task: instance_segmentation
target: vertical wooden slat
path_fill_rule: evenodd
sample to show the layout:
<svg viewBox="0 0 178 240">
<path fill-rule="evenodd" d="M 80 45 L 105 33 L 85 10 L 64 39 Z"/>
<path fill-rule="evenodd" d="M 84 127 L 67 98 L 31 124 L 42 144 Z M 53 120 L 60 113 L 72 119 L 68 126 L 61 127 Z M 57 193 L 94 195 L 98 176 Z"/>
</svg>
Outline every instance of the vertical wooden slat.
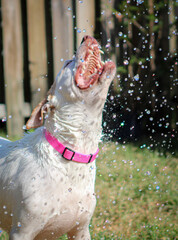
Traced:
<svg viewBox="0 0 178 240">
<path fill-rule="evenodd" d="M 22 34 L 21 19 L 20 0 L 2 0 L 2 12 L 3 36 L 4 58 L 4 64 L 5 88 L 5 94 L 7 113 L 7 124 L 8 134 L 11 136 L 22 135 L 23 131 L 22 129 L 24 122 L 22 111 L 23 111 L 23 63 Z"/>
<path fill-rule="evenodd" d="M 112 9 L 114 9 L 115 0 L 106 1 L 108 0 L 101 0 L 101 16 L 102 32 L 102 36 L 101 34 L 102 40 L 102 44 L 105 45 L 107 44 L 106 49 L 109 53 L 111 51 L 114 46 L 113 47 L 113 42 L 111 42 L 112 38 L 113 31 L 115 26 L 114 25 L 114 19 L 112 13 Z"/>
<path fill-rule="evenodd" d="M 171 52 L 171 55 L 174 55 L 176 52 L 177 51 L 178 39 L 176 35 L 176 24 L 172 25 L 176 18 L 176 12 L 178 12 L 178 7 L 175 6 L 173 0 L 170 0 L 169 3 L 169 13 L 170 11 L 169 18 L 169 22 L 170 26 L 169 31 L 170 38 L 169 43 L 169 52 Z M 175 107 L 173 112 L 172 110 L 172 114 L 170 113 L 169 115 L 173 115 L 171 117 L 171 125 L 172 129 L 176 128 L 176 122 L 178 122 L 178 113 L 177 108 L 176 101 L 174 101 Z M 173 78 L 171 79 L 170 77 L 170 99 L 175 99 L 175 98 L 177 95 L 177 91 L 178 89 L 175 87 Z M 174 72 L 174 76 L 176 79 L 178 68 L 178 67 L 175 63 Z"/>
<path fill-rule="evenodd" d="M 47 63 L 46 44 L 45 21 L 45 13 L 44 0 L 27 0 L 27 7 L 28 39 L 30 70 L 30 76 L 32 96 L 32 107 L 34 108 L 44 97 L 46 93 L 47 89 L 47 80 L 46 76 L 47 72 Z"/>
<path fill-rule="evenodd" d="M 0 90 L 0 103 L 4 103 L 5 101 L 5 94 L 4 83 L 4 79 L 3 75 L 4 77 L 3 61 L 3 56 L 4 55 L 0 54 L 0 87 L 1 85 Z M 3 47 L 2 40 L 3 42 L 2 35 L 2 25 L 0 25 L 0 53 L 4 52 L 3 51 Z M 0 10 L 0 22 L 2 22 L 2 11 Z M 1 10 L 1 0 L 0 2 L 0 8 Z"/>
<path fill-rule="evenodd" d="M 76 5 L 77 29 L 77 45 L 79 46 L 84 35 L 88 35 L 93 36 L 95 28 L 95 1 L 93 0 L 89 0 L 91 1 L 76 1 Z"/>
<path fill-rule="evenodd" d="M 54 74 L 55 78 L 56 76 L 60 70 L 63 65 L 65 60 L 71 59 L 73 55 L 73 29 L 72 8 L 72 0 L 60 0 L 62 1 L 56 0 L 52 0 L 52 7 L 51 5 L 52 13 L 52 22 L 53 42 L 53 47 L 54 67 Z"/>
<path fill-rule="evenodd" d="M 169 30 L 170 38 L 169 51 L 172 53 L 176 51 L 176 44 L 177 38 L 175 32 L 176 34 L 176 24 L 175 24 L 171 26 L 170 26 Z M 169 3 L 169 13 L 170 11 L 169 18 L 169 23 L 170 25 L 175 21 L 176 17 L 176 10 L 174 9 L 173 0 L 170 0 Z M 177 10 L 178 12 L 178 8 L 177 6 Z"/>
<path fill-rule="evenodd" d="M 106 60 L 108 57 L 114 62 L 116 62 L 116 56 L 115 39 L 114 30 L 115 26 L 114 19 L 112 13 L 112 9 L 115 9 L 115 4 L 116 4 L 114 0 L 106 1 L 108 0 L 101 0 L 101 18 L 102 28 L 101 43 L 102 47 L 106 46 L 105 47 L 105 49 L 103 48 L 104 49 L 106 54 L 105 55 Z M 117 89 L 118 83 L 118 81 L 116 77 L 113 82 L 114 84 L 114 89 Z"/>
</svg>

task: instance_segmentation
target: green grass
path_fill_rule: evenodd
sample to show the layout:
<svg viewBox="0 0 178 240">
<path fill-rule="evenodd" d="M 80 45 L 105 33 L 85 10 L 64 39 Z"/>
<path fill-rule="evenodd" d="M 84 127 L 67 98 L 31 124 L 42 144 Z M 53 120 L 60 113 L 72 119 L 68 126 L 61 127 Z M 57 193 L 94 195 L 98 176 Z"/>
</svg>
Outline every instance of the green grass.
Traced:
<svg viewBox="0 0 178 240">
<path fill-rule="evenodd" d="M 11 141 L 15 141 L 20 139 L 20 137 L 18 136 L 10 137 L 4 132 L 6 131 L 0 130 L 0 137 L 6 138 L 7 139 Z"/>
<path fill-rule="evenodd" d="M 90 232 L 93 240 L 129 239 L 145 239 L 154 240 L 158 239 L 167 240 L 177 239 L 176 208 L 177 203 L 176 188 L 176 159 L 173 155 L 161 156 L 156 152 L 152 152 L 146 149 L 141 149 L 130 144 L 128 145 L 119 145 L 112 143 L 105 143 L 100 146 L 100 153 L 97 162 L 96 194 L 97 200 L 97 204 L 95 212 L 90 225 Z M 62 240 L 66 239 L 66 235 L 58 239 Z"/>
<path fill-rule="evenodd" d="M 97 163 L 97 169 L 96 192 L 98 201 L 95 213 L 92 220 L 91 229 L 92 239 L 172 239 L 176 239 L 176 205 L 177 201 L 176 194 L 176 159 L 169 155 L 166 157 L 160 157 L 157 152 L 151 152 L 146 149 L 140 149 L 130 145 L 123 146 L 107 143 L 109 144 L 104 144 Z"/>
</svg>

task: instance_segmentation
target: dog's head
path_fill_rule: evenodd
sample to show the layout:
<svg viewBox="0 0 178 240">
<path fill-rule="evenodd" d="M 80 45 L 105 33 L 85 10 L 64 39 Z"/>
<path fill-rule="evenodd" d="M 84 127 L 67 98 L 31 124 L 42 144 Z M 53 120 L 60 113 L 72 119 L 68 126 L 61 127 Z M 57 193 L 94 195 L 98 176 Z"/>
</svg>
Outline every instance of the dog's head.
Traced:
<svg viewBox="0 0 178 240">
<path fill-rule="evenodd" d="M 116 69 L 115 64 L 111 61 L 101 62 L 101 52 L 100 47 L 98 43 L 94 38 L 89 36 L 85 36 L 82 41 L 80 46 L 74 58 L 65 62 L 63 67 L 57 76 L 55 81 L 52 86 L 48 92 L 47 96 L 33 111 L 30 118 L 27 123 L 26 126 L 27 129 L 33 128 L 37 128 L 43 124 L 43 114 L 48 112 L 50 110 L 58 109 L 62 107 L 67 104 L 74 104 L 77 102 L 85 103 L 92 106 L 92 105 L 100 100 L 104 104 L 110 84 L 113 79 L 115 75 Z"/>
</svg>

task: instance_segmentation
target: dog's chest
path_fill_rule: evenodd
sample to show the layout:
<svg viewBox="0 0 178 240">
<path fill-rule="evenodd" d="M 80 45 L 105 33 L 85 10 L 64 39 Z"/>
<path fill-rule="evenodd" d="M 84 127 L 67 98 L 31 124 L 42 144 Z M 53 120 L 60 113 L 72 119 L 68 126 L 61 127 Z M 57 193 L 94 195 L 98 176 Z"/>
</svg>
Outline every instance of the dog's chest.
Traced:
<svg viewBox="0 0 178 240">
<path fill-rule="evenodd" d="M 55 232 L 64 230 L 63 231 L 65 232 L 79 225 L 80 226 L 87 222 L 91 217 L 94 211 L 95 206 L 96 202 L 95 196 L 93 193 L 89 193 L 81 195 L 80 193 L 76 191 L 76 192 L 72 193 L 71 191 L 69 198 L 69 194 L 64 197 L 64 202 L 62 201 L 57 208 L 53 207 L 51 208 L 51 212 L 53 212 L 47 222 L 43 230 Z"/>
<path fill-rule="evenodd" d="M 57 236 L 69 231 L 71 229 L 75 227 L 80 227 L 91 218 L 92 214 L 93 214 L 96 202 L 94 190 L 95 174 L 95 165 L 91 164 L 86 167 L 82 164 L 75 163 L 72 171 L 71 167 L 65 169 L 62 174 L 56 175 L 57 170 L 52 170 L 53 174 L 53 178 L 47 184 L 46 180 L 43 184 L 47 186 L 44 189 L 43 201 L 40 216 L 43 216 L 45 225 L 41 233 L 47 235 L 52 233 Z M 49 193 L 47 195 L 45 198 L 45 191 Z"/>
</svg>

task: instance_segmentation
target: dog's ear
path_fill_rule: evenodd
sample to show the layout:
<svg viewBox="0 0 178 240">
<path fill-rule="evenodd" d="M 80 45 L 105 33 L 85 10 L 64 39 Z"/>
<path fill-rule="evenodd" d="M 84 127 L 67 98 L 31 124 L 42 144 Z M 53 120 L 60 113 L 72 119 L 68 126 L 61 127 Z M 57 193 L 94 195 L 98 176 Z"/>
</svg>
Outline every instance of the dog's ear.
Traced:
<svg viewBox="0 0 178 240">
<path fill-rule="evenodd" d="M 47 112 L 48 110 L 47 98 L 46 98 L 42 100 L 35 108 L 32 112 L 30 117 L 26 124 L 26 129 L 28 130 L 32 128 L 37 128 L 43 125 L 43 114 Z"/>
<path fill-rule="evenodd" d="M 48 100 L 51 100 L 55 91 L 56 83 L 55 81 L 49 90 L 47 94 L 48 97 L 44 98 L 35 108 L 32 112 L 30 117 L 26 124 L 26 129 L 28 130 L 32 128 L 37 128 L 43 125 L 43 117 L 44 113 L 47 113 L 49 109 L 53 109 L 56 108 L 52 105 L 48 103 Z"/>
</svg>

